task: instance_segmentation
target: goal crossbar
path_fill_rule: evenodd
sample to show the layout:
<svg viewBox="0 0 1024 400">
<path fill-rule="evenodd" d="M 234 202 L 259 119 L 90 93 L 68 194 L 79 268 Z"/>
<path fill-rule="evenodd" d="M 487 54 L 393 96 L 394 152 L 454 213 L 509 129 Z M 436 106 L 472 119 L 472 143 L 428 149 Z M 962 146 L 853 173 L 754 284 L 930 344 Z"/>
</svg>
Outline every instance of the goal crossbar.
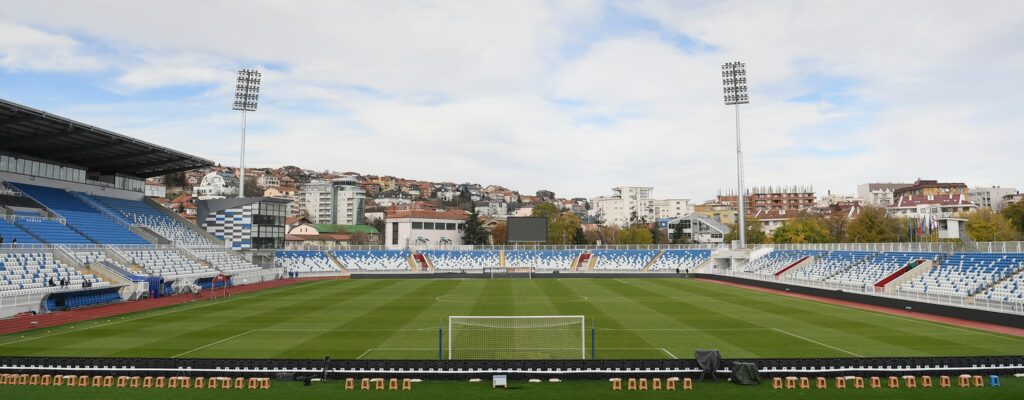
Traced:
<svg viewBox="0 0 1024 400">
<path fill-rule="evenodd" d="M 581 315 L 541 315 L 537 316 L 448 316 L 448 359 L 585 359 L 586 349 L 585 317 Z"/>
</svg>

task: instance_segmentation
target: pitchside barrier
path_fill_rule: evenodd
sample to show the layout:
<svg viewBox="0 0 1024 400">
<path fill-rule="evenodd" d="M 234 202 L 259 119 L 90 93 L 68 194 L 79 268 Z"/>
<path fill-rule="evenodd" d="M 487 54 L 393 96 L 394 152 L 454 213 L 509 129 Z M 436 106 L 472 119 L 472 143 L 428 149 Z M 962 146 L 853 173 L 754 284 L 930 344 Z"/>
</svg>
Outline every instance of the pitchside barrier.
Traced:
<svg viewBox="0 0 1024 400">
<path fill-rule="evenodd" d="M 605 379 L 613 377 L 663 377 L 682 376 L 696 378 L 700 376 L 701 370 L 694 359 L 662 360 L 418 360 L 360 360 L 214 359 L 110 358 L 20 357 L 0 357 L 0 373 L 122 376 L 255 377 L 269 377 L 279 379 L 321 378 L 342 379 L 350 377 L 444 379 L 487 378 L 496 374 L 506 374 L 512 379 L 557 377 L 567 379 Z M 1024 356 L 1000 356 L 992 357 L 849 358 L 827 359 L 724 359 L 719 374 L 728 374 L 733 361 L 749 362 L 757 365 L 761 377 L 790 376 L 853 376 L 958 375 L 1005 375 L 1024 373 Z"/>
</svg>

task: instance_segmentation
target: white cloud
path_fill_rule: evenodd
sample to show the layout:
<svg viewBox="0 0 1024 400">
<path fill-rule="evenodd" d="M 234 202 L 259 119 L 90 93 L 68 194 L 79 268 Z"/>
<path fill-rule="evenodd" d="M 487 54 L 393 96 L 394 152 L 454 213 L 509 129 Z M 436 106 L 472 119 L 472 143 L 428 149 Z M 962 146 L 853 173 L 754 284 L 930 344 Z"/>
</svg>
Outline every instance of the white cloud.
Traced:
<svg viewBox="0 0 1024 400">
<path fill-rule="evenodd" d="M 316 169 L 352 170 L 428 179 L 504 184 L 528 192 L 546 188 L 566 196 L 594 196 L 620 185 L 652 185 L 658 196 L 710 197 L 735 183 L 733 113 L 721 103 L 719 64 L 734 59 L 748 62 L 753 104 L 741 109 L 749 185 L 813 184 L 818 190 L 851 193 L 858 183 L 933 178 L 1021 187 L 1019 148 L 1024 147 L 1016 105 L 1023 102 L 1024 51 L 1017 42 L 1024 34 L 1024 13 L 1016 2 L 707 2 L 645 1 L 625 4 L 584 1 L 536 2 L 323 2 L 289 3 L 179 2 L 152 4 L 119 1 L 50 3 L 22 2 L 0 9 L 0 31 L 13 27 L 18 39 L 0 38 L 0 66 L 12 69 L 59 65 L 109 69 L 114 77 L 98 84 L 131 97 L 115 103 L 82 98 L 70 116 L 229 164 L 237 160 L 238 116 L 229 110 L 234 69 L 258 65 L 265 71 L 260 110 L 250 116 L 250 163 L 270 166 L 297 164 Z M 631 29 L 604 26 L 620 6 L 661 24 Z M 201 87 L 199 96 L 146 98 L 153 88 Z M 78 37 L 86 37 L 108 50 L 83 49 Z M 671 38 L 690 37 L 699 44 L 685 47 Z M 793 100 L 809 94 L 820 101 Z"/>
<path fill-rule="evenodd" d="M 17 71 L 27 70 L 34 71 L 83 71 L 94 70 L 102 68 L 103 64 L 98 58 L 82 54 L 81 45 L 75 40 L 66 36 L 52 34 L 25 26 L 0 21 L 0 68 Z"/>
</svg>

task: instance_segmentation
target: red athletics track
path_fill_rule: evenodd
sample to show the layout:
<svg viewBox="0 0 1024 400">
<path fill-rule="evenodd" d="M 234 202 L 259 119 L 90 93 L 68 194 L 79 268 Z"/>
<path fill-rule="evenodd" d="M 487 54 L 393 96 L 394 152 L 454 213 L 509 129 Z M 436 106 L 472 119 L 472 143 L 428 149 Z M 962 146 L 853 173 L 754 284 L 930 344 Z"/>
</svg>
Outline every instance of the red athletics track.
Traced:
<svg viewBox="0 0 1024 400">
<path fill-rule="evenodd" d="M 21 316 L 0 320 L 0 334 L 7 334 L 83 321 L 92 319 L 108 317 L 185 303 L 207 300 L 211 298 L 211 290 L 202 290 L 199 297 L 189 294 L 182 294 L 151 299 L 123 302 L 113 304 L 66 311 L 59 311 L 46 314 Z M 231 295 L 275 288 L 302 282 L 331 279 L 339 279 L 335 277 L 320 277 L 315 278 L 283 279 L 247 285 L 228 287 L 227 292 Z M 216 289 L 215 296 L 223 296 L 223 289 Z M 33 321 L 38 323 L 33 325 Z"/>
<path fill-rule="evenodd" d="M 981 330 L 1024 337 L 1024 329 L 1016 328 L 993 324 L 972 321 L 923 313 L 866 304 L 855 302 L 805 294 L 793 293 L 785 291 L 735 283 L 701 278 L 697 278 L 697 280 L 736 287 L 804 299 L 865 310 L 930 321 Z M 1008 319 L 1015 317 L 1008 315 Z"/>
</svg>

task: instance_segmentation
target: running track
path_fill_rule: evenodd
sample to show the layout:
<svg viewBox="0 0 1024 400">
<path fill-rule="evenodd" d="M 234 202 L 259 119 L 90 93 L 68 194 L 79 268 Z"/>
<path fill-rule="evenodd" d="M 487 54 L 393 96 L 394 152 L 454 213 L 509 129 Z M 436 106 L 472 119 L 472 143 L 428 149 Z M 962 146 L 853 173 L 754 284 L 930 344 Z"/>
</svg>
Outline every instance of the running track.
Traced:
<svg viewBox="0 0 1024 400">
<path fill-rule="evenodd" d="M 210 299 L 212 294 L 223 296 L 223 289 L 216 289 L 215 293 L 204 289 L 198 297 L 190 294 L 183 294 L 152 299 L 122 302 L 112 304 L 65 311 L 59 311 L 46 314 L 21 316 L 0 320 L 0 335 L 60 325 L 99 318 L 108 317 L 197 301 L 204 301 Z M 280 287 L 302 282 L 329 279 L 339 279 L 335 277 L 319 277 L 315 278 L 283 279 L 247 285 L 228 287 L 227 292 L 231 295 Z"/>
</svg>

